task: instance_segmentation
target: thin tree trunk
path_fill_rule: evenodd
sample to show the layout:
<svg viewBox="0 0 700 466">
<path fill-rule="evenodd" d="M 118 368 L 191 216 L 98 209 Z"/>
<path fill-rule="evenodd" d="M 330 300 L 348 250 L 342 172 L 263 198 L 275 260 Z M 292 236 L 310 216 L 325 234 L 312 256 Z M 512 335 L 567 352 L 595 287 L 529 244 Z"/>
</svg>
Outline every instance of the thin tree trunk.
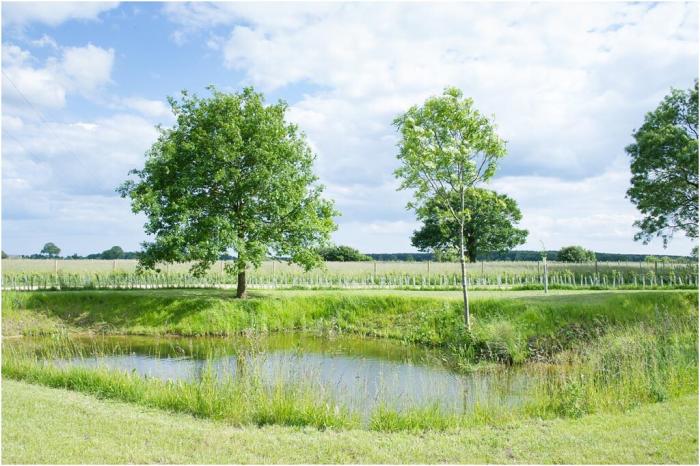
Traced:
<svg viewBox="0 0 700 466">
<path fill-rule="evenodd" d="M 462 285 L 464 309 L 464 319 L 468 331 L 471 331 L 471 324 L 467 283 L 465 260 L 465 236 L 464 231 L 465 221 L 464 217 L 465 203 L 465 191 L 463 186 L 460 190 L 461 210 L 460 214 L 461 218 L 460 225 L 460 259 L 462 278 Z"/>
<path fill-rule="evenodd" d="M 469 303 L 469 299 L 467 285 L 466 270 L 464 250 L 464 237 L 463 232 L 460 235 L 460 259 L 462 279 L 463 302 L 464 310 L 464 318 L 467 329 L 471 331 L 471 325 Z"/>
<path fill-rule="evenodd" d="M 236 298 L 246 298 L 246 278 L 245 269 L 238 272 L 237 283 L 237 287 Z"/>
</svg>

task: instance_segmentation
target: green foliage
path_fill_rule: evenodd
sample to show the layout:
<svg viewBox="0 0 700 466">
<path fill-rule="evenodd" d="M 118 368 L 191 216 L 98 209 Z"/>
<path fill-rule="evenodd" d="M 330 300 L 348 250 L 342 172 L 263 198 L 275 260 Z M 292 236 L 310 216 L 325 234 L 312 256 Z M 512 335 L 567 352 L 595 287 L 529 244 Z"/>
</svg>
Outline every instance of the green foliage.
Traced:
<svg viewBox="0 0 700 466">
<path fill-rule="evenodd" d="M 693 87 L 687 90 L 672 89 L 657 108 L 646 115 L 644 123 L 633 135 L 635 142 L 625 148 L 631 159 L 632 180 L 627 195 L 645 217 L 634 224 L 641 230 L 635 235 L 635 240 L 642 240 L 645 244 L 655 237 L 661 237 L 665 246 L 676 231 L 683 231 L 690 238 L 698 238 L 698 80 Z"/>
<path fill-rule="evenodd" d="M 515 201 L 508 196 L 480 188 L 468 189 L 465 198 L 465 207 L 470 213 L 469 218 L 465 223 L 463 232 L 467 259 L 474 262 L 478 255 L 488 252 L 509 250 L 525 242 L 528 231 L 514 227 L 521 220 L 522 215 Z M 441 199 L 431 198 L 417 210 L 418 219 L 423 222 L 423 226 L 413 234 L 412 245 L 423 251 L 430 250 L 452 258 L 458 254 L 460 242 L 459 223 L 451 217 L 445 218 Z M 449 201 L 455 211 L 461 208 L 461 200 L 455 193 L 451 193 Z"/>
<path fill-rule="evenodd" d="M 393 172 L 401 181 L 399 189 L 413 189 L 413 200 L 407 206 L 418 211 L 427 208 L 427 203 L 431 201 L 442 207 L 438 218 L 443 221 L 449 218 L 458 225 L 460 261 L 462 265 L 462 285 L 464 292 L 464 315 L 466 327 L 471 327 L 464 267 L 465 255 L 464 229 L 472 214 L 465 202 L 465 197 L 474 186 L 491 178 L 495 171 L 498 160 L 506 154 L 505 143 L 496 133 L 492 122 L 475 108 L 472 99 L 465 98 L 458 88 L 448 87 L 441 96 L 429 97 L 422 106 L 414 106 L 393 121 L 400 133 L 399 152 L 397 156 L 401 166 Z M 456 209 L 452 202 L 455 197 L 460 200 Z"/>
<path fill-rule="evenodd" d="M 122 248 L 118 246 L 114 246 L 107 250 L 103 251 L 101 255 L 103 259 L 113 260 L 116 259 L 124 259 L 125 254 Z"/>
<path fill-rule="evenodd" d="M 564 262 L 580 263 L 587 262 L 591 262 L 596 260 L 596 256 L 594 252 L 586 249 L 580 246 L 567 246 L 561 248 L 558 253 L 557 260 Z"/>
<path fill-rule="evenodd" d="M 47 255 L 51 258 L 56 257 L 60 254 L 61 249 L 54 244 L 55 243 L 49 242 L 42 247 L 41 254 Z"/>
<path fill-rule="evenodd" d="M 322 189 L 311 169 L 315 157 L 297 126 L 286 121 L 287 103 L 280 102 L 266 106 L 262 95 L 248 87 L 239 93 L 223 93 L 211 87 L 211 98 L 200 98 L 183 91 L 181 100 L 169 99 L 176 121 L 174 128 L 160 130 L 160 137 L 146 154 L 145 168 L 131 172 L 139 181 L 128 180 L 118 189 L 122 196 L 131 199 L 132 211 L 146 214 L 145 231 L 155 239 L 143 244 L 144 250 L 139 260 L 144 268 L 154 268 L 158 262 L 197 261 L 191 270 L 196 274 L 203 274 L 223 254 L 232 249 L 239 260 L 228 271 L 244 275 L 246 265 L 258 266 L 267 255 L 286 256 L 292 262 L 311 268 L 321 263 L 315 248 L 326 243 L 335 227 L 333 216 L 338 215 L 331 203 L 321 197 Z"/>
<path fill-rule="evenodd" d="M 358 250 L 348 246 L 338 245 L 334 245 L 321 248 L 318 251 L 324 261 L 351 262 L 371 261 L 372 258 L 359 252 Z"/>
<path fill-rule="evenodd" d="M 1 258 L 4 259 L 9 257 L 3 249 L 1 252 Z"/>
</svg>

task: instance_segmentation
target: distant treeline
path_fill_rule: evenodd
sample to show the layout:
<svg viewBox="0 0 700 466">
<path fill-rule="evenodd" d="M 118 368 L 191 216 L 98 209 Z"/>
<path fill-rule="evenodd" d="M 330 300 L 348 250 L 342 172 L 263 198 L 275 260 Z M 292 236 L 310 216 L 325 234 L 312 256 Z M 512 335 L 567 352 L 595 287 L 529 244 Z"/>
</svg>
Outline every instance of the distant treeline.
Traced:
<svg viewBox="0 0 700 466">
<path fill-rule="evenodd" d="M 477 255 L 477 261 L 540 261 L 543 255 L 542 251 L 515 250 L 507 252 L 497 252 L 481 254 Z M 380 253 L 378 254 L 366 254 L 371 258 L 378 261 L 436 261 L 434 253 Z M 626 254 L 604 253 L 595 252 L 596 258 L 598 262 L 644 262 L 649 255 L 639 254 Z M 690 260 L 690 258 L 685 256 L 665 255 L 659 255 L 658 258 L 667 258 L 667 260 L 680 261 Z M 558 257 L 559 251 L 546 251 L 547 259 L 551 261 L 556 261 Z"/>
<path fill-rule="evenodd" d="M 620 254 L 595 252 L 596 258 L 598 262 L 643 262 L 649 258 L 657 258 L 661 261 L 677 261 L 682 262 L 691 260 L 690 256 L 662 255 L 655 256 L 640 254 Z M 507 252 L 496 252 L 477 255 L 477 261 L 540 261 L 543 253 L 539 251 L 516 250 Z M 440 262 L 433 253 L 370 253 L 362 256 L 378 261 L 395 261 L 418 262 L 431 261 Z M 95 259 L 111 260 L 116 259 L 138 259 L 140 253 L 135 251 L 123 251 L 118 246 L 105 251 L 84 256 L 75 254 L 63 257 L 56 257 L 66 260 Z M 9 256 L 29 259 L 47 259 L 45 254 L 33 254 L 21 256 Z M 330 261 L 347 260 L 368 260 L 354 257 L 341 258 L 328 255 L 325 259 Z M 547 251 L 547 260 L 556 261 L 558 257 L 559 251 Z M 235 256 L 224 254 L 218 259 L 223 260 L 236 260 Z M 285 261 L 285 258 L 280 257 L 275 259 Z"/>
</svg>

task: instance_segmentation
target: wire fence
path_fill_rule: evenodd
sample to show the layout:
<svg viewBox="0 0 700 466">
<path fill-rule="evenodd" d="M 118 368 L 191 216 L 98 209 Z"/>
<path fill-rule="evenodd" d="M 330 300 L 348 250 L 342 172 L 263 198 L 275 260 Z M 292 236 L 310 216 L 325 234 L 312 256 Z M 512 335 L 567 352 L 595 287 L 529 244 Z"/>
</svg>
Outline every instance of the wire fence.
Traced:
<svg viewBox="0 0 700 466">
<path fill-rule="evenodd" d="M 351 262 L 350 266 L 305 272 L 275 265 L 247 271 L 247 286 L 252 289 L 345 289 L 349 288 L 390 289 L 461 290 L 461 273 L 448 268 L 441 268 L 406 269 L 401 266 L 390 268 L 387 263 L 369 264 L 369 270 L 360 269 Z M 238 277 L 224 272 L 223 263 L 200 277 L 185 271 L 125 271 L 114 264 L 112 271 L 67 271 L 54 264 L 54 271 L 2 271 L 2 290 L 51 290 L 205 288 L 234 288 Z M 547 280 L 550 289 L 690 289 L 698 287 L 698 270 L 695 264 L 676 265 L 666 267 L 608 266 L 570 264 L 566 267 L 549 262 Z M 499 263 L 490 262 L 475 268 L 473 263 L 468 269 L 467 280 L 470 287 L 480 289 L 536 289 L 544 287 L 544 267 L 520 266 L 506 266 L 499 270 L 494 266 Z"/>
</svg>

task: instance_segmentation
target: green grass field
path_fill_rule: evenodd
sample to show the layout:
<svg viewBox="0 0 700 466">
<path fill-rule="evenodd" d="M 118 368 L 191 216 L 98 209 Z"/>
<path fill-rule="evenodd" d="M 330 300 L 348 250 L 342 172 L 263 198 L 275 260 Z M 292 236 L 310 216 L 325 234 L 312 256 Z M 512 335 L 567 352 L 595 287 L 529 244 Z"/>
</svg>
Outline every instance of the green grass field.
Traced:
<svg viewBox="0 0 700 466">
<path fill-rule="evenodd" d="M 2 386 L 2 462 L 6 464 L 29 463 L 377 463 L 552 463 L 696 464 L 698 460 L 697 396 L 689 396 L 666 402 L 641 407 L 622 414 L 599 414 L 576 419 L 519 422 L 503 427 L 486 426 L 442 432 L 406 433 L 379 433 L 360 430 L 338 431 L 323 431 L 274 426 L 236 428 L 217 422 L 140 407 L 130 404 L 100 400 L 74 392 L 6 380 Z"/>
</svg>

